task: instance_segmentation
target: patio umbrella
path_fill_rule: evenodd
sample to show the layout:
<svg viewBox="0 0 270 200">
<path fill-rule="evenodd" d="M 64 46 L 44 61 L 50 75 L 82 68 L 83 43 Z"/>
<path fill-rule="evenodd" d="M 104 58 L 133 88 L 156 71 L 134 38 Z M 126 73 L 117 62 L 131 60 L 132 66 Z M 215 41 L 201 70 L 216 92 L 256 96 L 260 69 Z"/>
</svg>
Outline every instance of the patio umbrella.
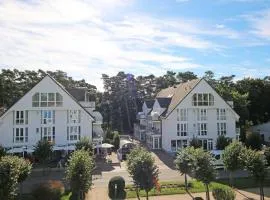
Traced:
<svg viewBox="0 0 270 200">
<path fill-rule="evenodd" d="M 100 144 L 96 145 L 96 148 L 102 148 L 106 149 L 114 147 L 115 146 L 108 143 L 102 143 L 104 144 Z"/>
<path fill-rule="evenodd" d="M 65 145 L 54 145 L 53 147 L 53 151 L 62 150 L 67 150 L 67 146 Z"/>
</svg>

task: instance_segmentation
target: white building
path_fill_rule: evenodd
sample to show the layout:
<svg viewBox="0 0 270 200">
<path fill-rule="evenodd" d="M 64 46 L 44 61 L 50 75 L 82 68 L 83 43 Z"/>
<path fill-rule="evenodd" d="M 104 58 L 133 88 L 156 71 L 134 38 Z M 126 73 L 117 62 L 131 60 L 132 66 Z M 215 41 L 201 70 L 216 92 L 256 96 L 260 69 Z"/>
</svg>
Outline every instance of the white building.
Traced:
<svg viewBox="0 0 270 200">
<path fill-rule="evenodd" d="M 83 136 L 87 137 L 95 143 L 102 143 L 103 131 L 101 127 L 102 121 L 102 117 L 100 113 L 95 111 L 95 102 L 89 102 L 89 94 L 85 88 L 80 88 L 66 89 L 54 79 L 48 75 L 47 75 L 18 101 L 0 116 L 0 144 L 5 147 L 10 148 L 17 148 L 18 152 L 22 149 L 31 151 L 32 147 L 41 139 L 45 139 L 52 142 L 54 145 L 55 149 L 68 148 L 69 146 L 74 148 L 74 144 Z"/>
<path fill-rule="evenodd" d="M 270 143 L 270 122 L 265 122 L 267 123 L 264 123 L 252 126 L 251 129 L 252 132 L 260 134 L 263 140 L 264 141 L 268 143 Z"/>
<path fill-rule="evenodd" d="M 231 102 L 226 102 L 203 78 L 194 80 L 161 90 L 157 95 L 152 106 L 150 101 L 144 102 L 141 112 L 136 116 L 140 123 L 134 125 L 134 130 L 135 136 L 140 140 L 145 140 L 148 146 L 153 149 L 163 149 L 168 152 L 176 152 L 178 148 L 181 148 L 188 145 L 193 137 L 197 137 L 201 143 L 204 149 L 211 150 L 215 148 L 215 143 L 218 136 L 221 135 L 235 139 L 240 130 L 236 127 L 236 123 L 239 119 L 238 114 L 233 110 Z"/>
</svg>

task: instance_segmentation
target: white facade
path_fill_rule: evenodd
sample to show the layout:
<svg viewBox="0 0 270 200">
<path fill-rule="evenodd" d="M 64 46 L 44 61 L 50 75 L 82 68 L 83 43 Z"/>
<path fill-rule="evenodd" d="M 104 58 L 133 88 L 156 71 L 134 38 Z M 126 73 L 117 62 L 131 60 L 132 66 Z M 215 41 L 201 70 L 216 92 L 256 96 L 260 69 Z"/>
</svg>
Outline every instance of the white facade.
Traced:
<svg viewBox="0 0 270 200">
<path fill-rule="evenodd" d="M 252 132 L 259 133 L 265 142 L 270 142 L 270 122 L 266 122 L 268 123 L 265 123 L 257 125 L 251 127 Z"/>
<path fill-rule="evenodd" d="M 203 148 L 210 150 L 215 149 L 215 143 L 218 135 L 223 135 L 235 139 L 236 137 L 236 121 L 238 121 L 239 117 L 228 103 L 224 101 L 208 83 L 203 78 L 191 88 L 183 96 L 179 95 L 179 102 L 175 99 L 170 99 L 171 95 L 168 98 L 170 102 L 167 107 L 161 107 L 156 99 L 151 112 L 147 119 L 148 119 L 148 131 L 146 131 L 146 142 L 150 148 L 155 149 L 161 148 L 168 152 L 175 152 L 179 148 L 189 145 L 190 140 L 194 137 L 198 138 L 202 144 Z M 201 101 L 205 97 L 205 101 Z M 187 88 L 183 88 L 184 91 Z M 175 91 L 182 92 L 177 90 Z"/>
<path fill-rule="evenodd" d="M 33 146 L 41 139 L 47 139 L 57 146 L 74 144 L 82 137 L 87 137 L 92 140 L 93 124 L 96 123 L 92 114 L 85 108 L 57 82 L 49 76 L 47 76 L 29 91 L 16 103 L 0 117 L 0 144 L 5 147 L 10 148 L 24 146 L 29 147 Z"/>
</svg>

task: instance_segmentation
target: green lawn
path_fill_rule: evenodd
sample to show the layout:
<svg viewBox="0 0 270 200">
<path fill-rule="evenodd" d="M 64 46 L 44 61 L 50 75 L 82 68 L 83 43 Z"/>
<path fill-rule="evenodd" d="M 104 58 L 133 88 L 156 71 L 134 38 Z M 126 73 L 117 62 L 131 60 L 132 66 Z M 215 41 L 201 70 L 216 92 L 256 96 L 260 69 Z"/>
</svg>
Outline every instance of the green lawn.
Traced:
<svg viewBox="0 0 270 200">
<path fill-rule="evenodd" d="M 170 181 L 166 181 L 168 182 L 160 182 L 161 187 L 162 187 L 160 192 L 159 192 L 154 189 L 149 192 L 149 196 L 169 195 L 178 194 L 184 194 L 186 193 L 184 183 L 175 181 L 174 182 Z M 240 189 L 247 188 L 251 188 L 258 187 L 258 185 L 254 179 L 250 178 L 239 178 L 234 180 L 234 187 Z M 195 180 L 193 180 L 189 182 L 189 192 L 193 193 L 204 192 L 205 192 L 205 187 L 203 183 Z M 226 187 L 230 184 L 229 183 L 228 179 L 224 179 L 222 180 L 217 180 L 216 182 L 212 182 L 210 185 L 210 191 L 211 191 L 213 187 L 220 185 Z M 127 196 L 127 198 L 136 198 L 136 193 L 132 185 L 128 185 L 126 188 Z M 140 197 L 145 197 L 146 195 L 143 189 L 140 192 Z M 270 180 L 266 180 L 265 185 L 266 186 L 270 186 Z"/>
<path fill-rule="evenodd" d="M 61 198 L 61 200 L 69 200 L 70 197 L 72 193 L 70 191 L 68 194 L 64 194 Z"/>
</svg>

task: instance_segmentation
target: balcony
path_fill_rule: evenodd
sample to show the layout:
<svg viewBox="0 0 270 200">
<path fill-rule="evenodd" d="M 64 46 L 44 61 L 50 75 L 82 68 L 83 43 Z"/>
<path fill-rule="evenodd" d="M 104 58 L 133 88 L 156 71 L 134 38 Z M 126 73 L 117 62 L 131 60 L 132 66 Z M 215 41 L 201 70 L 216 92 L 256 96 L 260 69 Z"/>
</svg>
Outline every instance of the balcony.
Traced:
<svg viewBox="0 0 270 200">
<path fill-rule="evenodd" d="M 160 129 L 153 128 L 151 129 L 146 131 L 147 133 L 147 135 L 161 135 L 161 133 Z"/>
</svg>

